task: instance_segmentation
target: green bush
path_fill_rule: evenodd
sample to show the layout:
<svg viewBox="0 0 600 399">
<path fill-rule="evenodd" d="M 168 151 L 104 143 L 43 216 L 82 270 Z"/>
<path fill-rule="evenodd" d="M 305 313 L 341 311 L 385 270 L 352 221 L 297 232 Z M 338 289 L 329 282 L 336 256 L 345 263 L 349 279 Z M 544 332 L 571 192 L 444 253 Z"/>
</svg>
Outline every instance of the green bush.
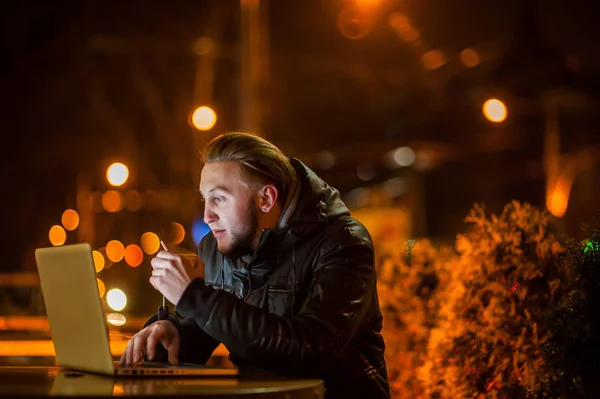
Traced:
<svg viewBox="0 0 600 399">
<path fill-rule="evenodd" d="M 600 230 L 596 221 L 593 226 L 584 229 L 590 238 L 581 242 L 571 241 L 568 247 L 565 263 L 572 273 L 571 283 L 568 291 L 555 306 L 545 314 L 546 324 L 550 326 L 550 338 L 543 348 L 543 355 L 546 367 L 541 386 L 535 393 L 537 398 L 561 398 L 565 399 L 596 398 L 600 397 L 600 240 Z"/>
</svg>

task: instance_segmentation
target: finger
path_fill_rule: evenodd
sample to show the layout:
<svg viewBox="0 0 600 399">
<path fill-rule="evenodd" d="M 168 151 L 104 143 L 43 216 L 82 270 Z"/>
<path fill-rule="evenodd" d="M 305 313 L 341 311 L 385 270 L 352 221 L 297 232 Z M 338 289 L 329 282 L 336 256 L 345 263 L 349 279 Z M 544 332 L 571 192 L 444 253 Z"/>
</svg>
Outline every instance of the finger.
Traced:
<svg viewBox="0 0 600 399">
<path fill-rule="evenodd" d="M 126 361 L 127 357 L 127 354 L 128 350 L 132 344 L 131 343 L 131 339 L 130 339 L 123 352 L 120 359 L 120 365 L 123 366 L 128 363 Z"/>
<path fill-rule="evenodd" d="M 149 279 L 150 284 L 154 287 L 157 291 L 162 292 L 161 290 L 162 284 L 161 285 L 162 279 L 161 277 L 157 277 L 151 276 Z"/>
<path fill-rule="evenodd" d="M 159 268 L 170 268 L 172 265 L 173 260 L 172 259 L 160 258 L 156 257 L 151 259 L 151 265 L 154 269 Z"/>
<path fill-rule="evenodd" d="M 156 254 L 155 258 L 164 259 L 179 259 L 180 257 L 180 255 L 176 253 L 175 253 L 162 250 Z"/>
<path fill-rule="evenodd" d="M 124 364 L 126 365 L 130 365 L 132 361 L 133 345 L 133 343 L 137 335 L 137 333 L 128 343 L 124 354 L 125 358 L 124 359 Z"/>
<path fill-rule="evenodd" d="M 177 334 L 169 338 L 168 342 L 162 342 L 164 347 L 168 350 L 168 360 L 170 364 L 178 364 L 179 342 L 179 335 Z"/>
<path fill-rule="evenodd" d="M 153 269 L 151 275 L 155 277 L 166 277 L 167 275 L 168 274 L 166 269 L 162 269 L 158 268 L 157 269 Z"/>
<path fill-rule="evenodd" d="M 155 329 L 148 337 L 146 344 L 146 352 L 148 360 L 152 361 L 154 359 L 156 346 L 158 344 L 160 336 L 160 329 Z"/>
<path fill-rule="evenodd" d="M 134 341 L 132 351 L 132 363 L 137 363 L 142 360 L 141 359 L 141 353 L 144 348 L 147 339 L 146 335 L 139 334 Z"/>
<path fill-rule="evenodd" d="M 126 358 L 126 365 L 131 365 L 133 362 L 133 349 L 135 340 L 137 337 L 137 333 L 136 336 L 133 337 L 128 344 Z"/>
</svg>

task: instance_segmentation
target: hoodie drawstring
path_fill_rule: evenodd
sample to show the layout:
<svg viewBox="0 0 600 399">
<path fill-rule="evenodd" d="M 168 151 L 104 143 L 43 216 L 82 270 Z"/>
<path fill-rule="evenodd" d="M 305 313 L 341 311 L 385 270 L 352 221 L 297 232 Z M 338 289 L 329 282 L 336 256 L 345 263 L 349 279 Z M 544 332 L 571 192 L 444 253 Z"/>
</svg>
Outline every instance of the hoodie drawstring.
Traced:
<svg viewBox="0 0 600 399">
<path fill-rule="evenodd" d="M 224 271 L 224 266 L 225 258 L 223 254 L 221 254 L 222 260 L 220 273 L 221 275 L 221 290 L 224 290 L 224 280 L 225 276 Z"/>
</svg>

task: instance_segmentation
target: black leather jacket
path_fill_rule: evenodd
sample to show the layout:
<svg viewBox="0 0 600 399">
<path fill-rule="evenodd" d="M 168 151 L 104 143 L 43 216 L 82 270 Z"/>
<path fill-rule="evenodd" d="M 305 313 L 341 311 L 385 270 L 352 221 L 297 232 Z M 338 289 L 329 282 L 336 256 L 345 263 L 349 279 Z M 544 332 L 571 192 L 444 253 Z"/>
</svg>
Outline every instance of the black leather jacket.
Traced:
<svg viewBox="0 0 600 399">
<path fill-rule="evenodd" d="M 215 238 L 209 233 L 199 244 L 198 253 L 205 265 L 205 278 L 192 280 L 174 310 L 178 315 L 181 344 L 180 361 L 205 363 L 220 341 L 230 350 L 230 360 L 243 371 L 261 369 L 292 377 L 324 379 L 327 398 L 389 398 L 390 394 L 384 357 L 384 342 L 381 335 L 382 319 L 377 296 L 373 246 L 370 236 L 364 226 L 350 216 L 337 191 L 325 183 L 299 161 L 292 159 L 299 180 L 282 213 L 283 223 L 275 230 L 263 230 L 255 253 L 237 259 L 230 259 L 218 251 Z"/>
</svg>

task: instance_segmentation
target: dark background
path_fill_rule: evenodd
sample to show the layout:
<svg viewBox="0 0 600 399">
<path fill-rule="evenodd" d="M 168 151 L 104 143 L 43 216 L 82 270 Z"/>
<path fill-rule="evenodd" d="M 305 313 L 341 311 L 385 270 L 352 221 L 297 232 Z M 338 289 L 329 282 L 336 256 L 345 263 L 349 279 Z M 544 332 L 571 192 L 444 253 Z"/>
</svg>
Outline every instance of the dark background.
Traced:
<svg viewBox="0 0 600 399">
<path fill-rule="evenodd" d="M 559 98 L 560 152 L 577 157 L 580 152 L 599 147 L 597 114 L 600 78 L 599 9 L 595 1 L 368 0 L 369 18 L 357 13 L 341 27 L 351 34 L 368 33 L 355 40 L 343 35 L 338 24 L 339 13 L 352 2 L 336 0 L 282 1 L 264 2 L 268 35 L 268 72 L 261 92 L 264 136 L 311 166 L 352 204 L 352 190 L 372 187 L 392 177 L 404 178 L 408 188 L 390 204 L 412 203 L 414 235 L 426 235 L 440 242 L 451 242 L 473 202 L 482 202 L 497 213 L 512 198 L 545 208 L 545 180 L 542 160 L 545 132 L 544 98 Z M 241 117 L 240 71 L 246 62 L 240 54 L 240 3 L 232 0 L 112 1 L 5 1 L 0 7 L 2 34 L 0 72 L 2 139 L 1 158 L 3 271 L 32 269 L 32 248 L 48 245 L 48 227 L 60 222 L 62 210 L 74 207 L 78 173 L 92 175 L 95 190 L 105 190 L 104 169 L 117 159 L 131 165 L 131 186 L 142 189 L 168 187 L 188 192 L 196 189 L 199 170 L 198 149 L 217 133 L 244 129 Z M 567 233 L 578 237 L 581 225 L 598 213 L 598 163 L 577 174 L 565 216 L 556 222 Z M 205 100 L 217 111 L 218 123 L 210 132 L 197 132 L 188 123 L 189 114 L 197 104 L 198 87 L 207 89 Z M 192 50 L 196 38 L 209 36 L 219 48 L 212 75 L 198 75 L 198 55 Z M 189 227 L 190 210 L 123 215 L 121 223 L 141 225 L 176 220 Z M 481 113 L 482 102 L 499 95 L 508 106 L 508 118 L 503 124 L 491 124 Z M 411 168 L 389 169 L 386 156 L 398 146 L 410 146 L 417 154 L 417 162 Z M 419 32 L 418 42 L 402 41 L 388 22 L 395 12 L 404 14 Z M 440 49 L 447 61 L 434 71 L 423 67 L 422 52 Z M 478 50 L 480 64 L 470 68 L 460 62 L 460 52 L 469 47 Z M 334 155 L 337 163 L 328 169 L 319 166 L 325 150 Z M 356 173 L 359 166 L 374 171 L 373 180 L 362 181 Z M 201 204 L 191 205 L 201 214 Z M 187 237 L 186 246 L 195 244 Z"/>
</svg>

